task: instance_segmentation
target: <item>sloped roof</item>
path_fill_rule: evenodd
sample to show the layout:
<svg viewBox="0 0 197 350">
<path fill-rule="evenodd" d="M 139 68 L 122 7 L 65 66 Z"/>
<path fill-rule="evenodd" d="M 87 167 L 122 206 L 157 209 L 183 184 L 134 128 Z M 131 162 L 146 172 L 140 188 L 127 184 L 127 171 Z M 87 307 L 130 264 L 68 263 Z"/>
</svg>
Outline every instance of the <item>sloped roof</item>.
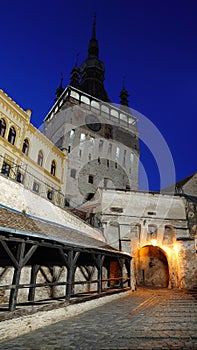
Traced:
<svg viewBox="0 0 197 350">
<path fill-rule="evenodd" d="M 185 185 L 186 184 L 197 174 L 197 172 L 194 173 L 190 175 L 191 176 L 185 177 L 185 178 L 178 181 L 174 184 L 170 186 L 163 189 L 162 190 L 163 193 L 176 193 L 178 188 L 178 190 L 179 190 L 183 188 Z"/>
<path fill-rule="evenodd" d="M 178 188 L 182 188 L 189 180 L 193 178 L 193 177 L 196 173 L 197 172 L 194 173 L 191 175 L 177 182 L 176 182 L 175 186 Z"/>
<path fill-rule="evenodd" d="M 39 218 L 24 214 L 20 212 L 4 206 L 0 204 L 0 231 L 4 231 L 5 227 L 5 232 L 11 232 L 14 234 L 23 234 L 27 236 L 33 236 L 37 238 L 45 239 L 49 239 L 67 245 L 74 246 L 78 246 L 86 248 L 94 248 L 116 252 L 121 253 L 115 249 L 110 246 L 106 243 L 91 237 L 83 233 L 78 230 L 60 225 L 56 223 L 47 221 Z"/>
</svg>

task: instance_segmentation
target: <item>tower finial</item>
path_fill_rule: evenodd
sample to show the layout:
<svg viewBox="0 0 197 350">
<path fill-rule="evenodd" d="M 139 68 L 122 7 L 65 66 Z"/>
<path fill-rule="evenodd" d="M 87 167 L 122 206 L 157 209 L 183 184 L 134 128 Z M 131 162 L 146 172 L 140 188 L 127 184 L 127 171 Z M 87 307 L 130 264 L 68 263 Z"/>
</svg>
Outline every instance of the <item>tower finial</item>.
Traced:
<svg viewBox="0 0 197 350">
<path fill-rule="evenodd" d="M 128 109 L 129 105 L 128 99 L 129 95 L 128 92 L 125 87 L 125 75 L 123 76 L 122 85 L 122 89 L 120 93 L 120 103 L 121 107 L 119 108 L 125 109 L 126 106 Z"/>
<path fill-rule="evenodd" d="M 78 67 L 79 53 L 77 53 L 76 57 L 75 66 Z"/>
<path fill-rule="evenodd" d="M 62 71 L 60 74 L 60 84 L 58 88 L 56 90 L 55 97 L 56 95 L 55 101 L 57 101 L 59 97 L 60 97 L 64 90 L 63 85 L 62 87 L 63 77 Z"/>
<path fill-rule="evenodd" d="M 93 25 L 92 32 L 92 38 L 95 39 L 96 39 L 96 13 L 94 13 Z"/>
<path fill-rule="evenodd" d="M 60 81 L 60 85 L 62 88 L 63 77 L 63 73 L 61 71 L 60 75 L 61 79 L 60 77 L 61 80 Z"/>
<path fill-rule="evenodd" d="M 124 91 L 125 87 L 125 76 L 124 74 L 122 81 L 122 88 Z"/>
</svg>

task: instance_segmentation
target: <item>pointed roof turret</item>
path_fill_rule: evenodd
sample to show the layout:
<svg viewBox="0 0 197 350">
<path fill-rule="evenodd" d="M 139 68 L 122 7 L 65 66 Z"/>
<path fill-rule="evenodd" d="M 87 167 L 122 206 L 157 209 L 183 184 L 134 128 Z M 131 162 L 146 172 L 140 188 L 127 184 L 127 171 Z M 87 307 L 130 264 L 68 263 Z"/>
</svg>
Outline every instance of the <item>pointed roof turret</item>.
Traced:
<svg viewBox="0 0 197 350">
<path fill-rule="evenodd" d="M 80 86 L 80 68 L 78 66 L 78 57 L 79 55 L 77 54 L 75 65 L 72 70 L 71 72 L 70 85 L 76 88 L 79 88 Z"/>
<path fill-rule="evenodd" d="M 58 88 L 56 90 L 55 97 L 56 95 L 55 100 L 56 101 L 57 101 L 61 95 L 63 93 L 64 89 L 62 85 L 63 80 L 63 76 L 61 72 L 61 79 L 60 84 Z"/>
<path fill-rule="evenodd" d="M 129 94 L 125 87 L 125 78 L 123 78 L 122 87 L 122 89 L 120 93 L 120 109 L 122 109 L 127 112 L 129 113 L 131 112 L 129 106 L 129 102 L 128 100 Z"/>
</svg>

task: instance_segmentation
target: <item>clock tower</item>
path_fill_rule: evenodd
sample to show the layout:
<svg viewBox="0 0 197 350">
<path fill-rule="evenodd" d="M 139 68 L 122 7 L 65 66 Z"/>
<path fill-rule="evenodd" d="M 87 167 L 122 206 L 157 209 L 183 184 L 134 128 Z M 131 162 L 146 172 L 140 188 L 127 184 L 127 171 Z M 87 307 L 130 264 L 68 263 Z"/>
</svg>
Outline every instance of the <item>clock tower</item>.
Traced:
<svg viewBox="0 0 197 350">
<path fill-rule="evenodd" d="M 96 16 L 94 19 L 91 38 L 89 42 L 87 59 L 79 67 L 77 62 L 71 72 L 71 78 L 70 83 L 59 97 L 50 111 L 45 118 L 44 123 L 44 134 L 58 147 L 66 152 L 68 156 L 67 166 L 65 170 L 64 190 L 65 196 L 65 206 L 72 208 L 78 208 L 91 200 L 99 187 L 108 189 L 109 188 L 117 189 L 126 191 L 138 189 L 139 142 L 137 128 L 137 120 L 131 113 L 128 103 L 128 93 L 124 85 L 120 95 L 120 107 L 111 103 L 104 86 L 104 64 L 99 58 L 98 42 L 96 38 Z"/>
</svg>

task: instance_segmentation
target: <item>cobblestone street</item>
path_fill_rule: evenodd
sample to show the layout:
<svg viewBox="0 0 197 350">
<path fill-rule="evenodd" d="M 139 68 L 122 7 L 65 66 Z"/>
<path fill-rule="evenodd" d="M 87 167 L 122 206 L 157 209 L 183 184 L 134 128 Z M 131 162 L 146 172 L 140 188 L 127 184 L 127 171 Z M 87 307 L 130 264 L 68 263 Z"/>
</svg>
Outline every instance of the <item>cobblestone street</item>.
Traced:
<svg viewBox="0 0 197 350">
<path fill-rule="evenodd" d="M 30 349 L 51 350 L 60 350 L 64 349 L 68 350 L 113 349 L 155 349 L 159 350 L 163 349 L 197 349 L 197 292 L 176 290 L 139 288 L 135 293 L 130 293 L 109 303 L 65 320 L 37 330 L 13 339 L 0 342 L 0 349 L 4 350 L 9 349 L 15 349 L 26 350 Z"/>
</svg>

